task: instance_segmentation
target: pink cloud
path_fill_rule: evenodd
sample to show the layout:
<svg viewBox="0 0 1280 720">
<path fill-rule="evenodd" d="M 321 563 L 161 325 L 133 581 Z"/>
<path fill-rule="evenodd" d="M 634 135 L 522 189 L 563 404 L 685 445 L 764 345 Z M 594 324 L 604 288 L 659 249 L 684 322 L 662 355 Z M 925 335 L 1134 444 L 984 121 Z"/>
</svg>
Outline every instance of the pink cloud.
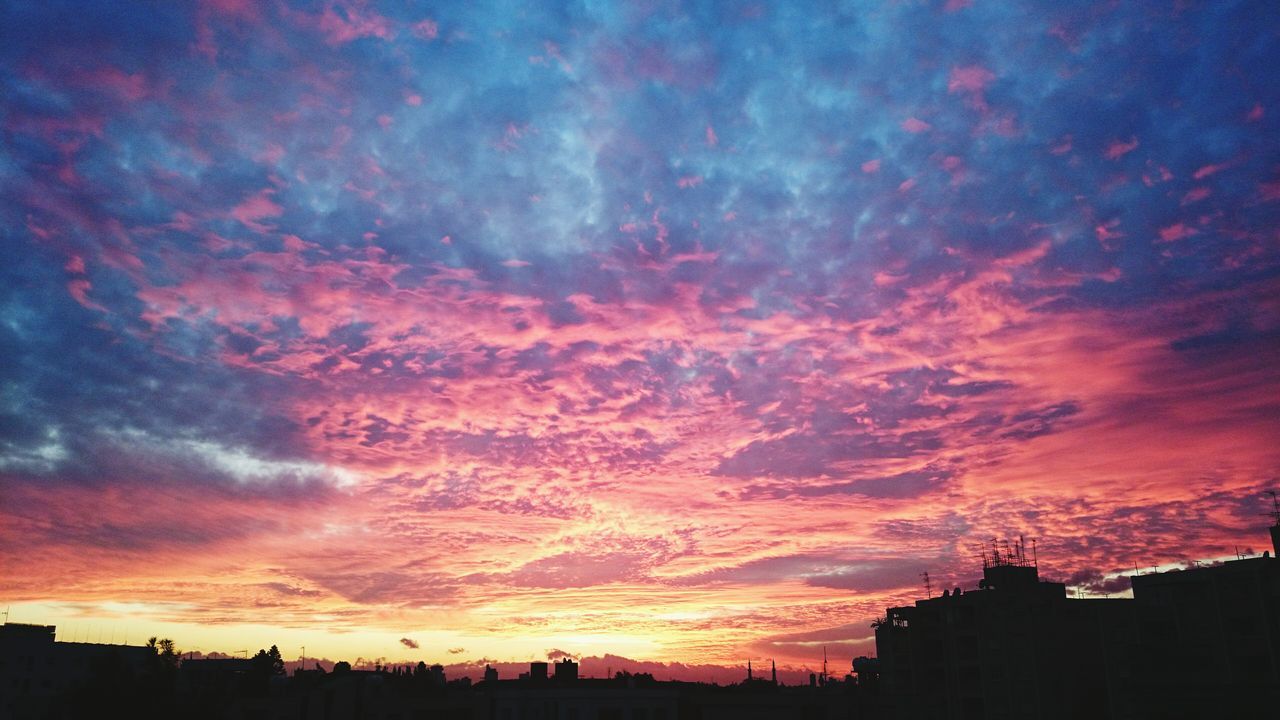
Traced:
<svg viewBox="0 0 1280 720">
<path fill-rule="evenodd" d="M 1125 233 L 1114 229 L 1120 225 L 1120 219 L 1113 219 L 1108 222 L 1096 225 L 1094 230 L 1096 238 L 1105 246 L 1109 246 L 1108 241 L 1125 237 Z"/>
<path fill-rule="evenodd" d="M 1112 141 L 1108 146 L 1104 154 L 1107 159 L 1116 160 L 1133 151 L 1140 145 L 1136 137 L 1126 141 Z"/>
<path fill-rule="evenodd" d="M 90 281 L 86 279 L 73 279 L 67 283 L 67 288 L 69 293 L 78 303 L 86 308 L 102 312 L 107 312 L 106 308 L 100 304 L 88 298 L 88 292 L 92 289 L 92 285 Z"/>
<path fill-rule="evenodd" d="M 964 92 L 980 95 L 995 78 L 995 74 L 983 67 L 975 64 L 971 66 L 955 67 L 950 72 L 948 84 L 948 92 L 953 93 Z"/>
<path fill-rule="evenodd" d="M 265 163 L 271 165 L 277 165 L 284 156 L 286 151 L 280 144 L 270 143 L 260 152 L 254 156 L 254 161 Z"/>
<path fill-rule="evenodd" d="M 1197 230 L 1180 222 L 1174 224 L 1160 229 L 1158 233 L 1161 242 L 1174 242 L 1197 234 Z"/>
<path fill-rule="evenodd" d="M 1187 192 L 1183 197 L 1181 201 L 1181 205 L 1189 205 L 1204 200 L 1212 195 L 1212 191 L 1206 187 L 1196 187 Z"/>
<path fill-rule="evenodd" d="M 913 117 L 909 117 L 901 123 L 902 129 L 913 134 L 917 134 L 925 132 L 932 129 L 932 125 L 926 122 Z"/>
<path fill-rule="evenodd" d="M 359 9 L 351 5 L 343 6 L 341 14 L 335 10 L 333 6 L 327 6 L 317 21 L 317 28 L 325 36 L 327 43 L 335 45 L 344 44 L 367 37 L 374 37 L 385 40 L 391 39 L 394 34 L 389 19 L 374 12 Z"/>
<path fill-rule="evenodd" d="M 259 222 L 264 219 L 283 215 L 283 208 L 271 199 L 276 191 L 272 188 L 266 188 L 243 201 L 232 209 L 229 214 L 233 218 L 257 232 L 262 233 L 269 231 L 269 227 Z"/>
<path fill-rule="evenodd" d="M 416 23 L 412 27 L 412 32 L 415 37 L 427 40 L 433 40 L 437 38 L 439 33 L 439 28 L 437 22 L 431 19 L 425 19 Z"/>
<path fill-rule="evenodd" d="M 879 172 L 881 165 L 881 159 L 874 159 L 862 163 L 860 167 L 862 172 L 868 174 L 873 174 Z"/>
<path fill-rule="evenodd" d="M 1219 163 L 1206 165 L 1201 167 L 1194 172 L 1192 177 L 1196 180 L 1201 180 L 1230 167 L 1230 163 Z"/>
</svg>

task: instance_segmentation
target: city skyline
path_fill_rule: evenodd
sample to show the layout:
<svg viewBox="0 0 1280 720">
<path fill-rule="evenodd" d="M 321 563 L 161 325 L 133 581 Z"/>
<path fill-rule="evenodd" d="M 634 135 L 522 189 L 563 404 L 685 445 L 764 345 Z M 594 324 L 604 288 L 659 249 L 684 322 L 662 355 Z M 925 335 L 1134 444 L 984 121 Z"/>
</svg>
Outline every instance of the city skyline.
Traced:
<svg viewBox="0 0 1280 720">
<path fill-rule="evenodd" d="M 185 650 L 231 652 L 268 642 L 325 657 L 524 662 L 552 652 L 737 669 L 749 659 L 797 669 L 828 649 L 843 660 L 873 652 L 872 620 L 935 589 L 973 585 L 979 549 L 995 538 L 1034 538 L 1041 575 L 1090 595 L 1125 593 L 1133 571 L 1263 552 L 1269 489 L 1280 489 L 1280 100 L 1278 20 L 1261 2 L 1110 6 L 1067 2 L 1036 10 L 977 0 L 895 3 L 849 11 L 754 4 L 440 5 L 207 1 L 189 4 L 13 2 L 0 11 L 0 247 L 0 599 L 20 622 L 103 630 L 146 615 L 129 637 L 170 636 Z"/>
</svg>

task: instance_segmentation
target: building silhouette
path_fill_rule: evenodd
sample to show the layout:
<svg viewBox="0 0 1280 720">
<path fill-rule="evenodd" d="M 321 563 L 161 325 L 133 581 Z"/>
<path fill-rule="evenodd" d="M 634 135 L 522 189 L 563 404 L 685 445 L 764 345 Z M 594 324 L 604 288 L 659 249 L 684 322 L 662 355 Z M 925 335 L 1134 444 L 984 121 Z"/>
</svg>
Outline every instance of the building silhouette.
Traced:
<svg viewBox="0 0 1280 720">
<path fill-rule="evenodd" d="M 1241 558 L 1218 564 L 1135 576 L 1132 581 L 1139 628 L 1139 645 L 1136 651 L 1134 693 L 1142 698 L 1140 717 L 1163 718 L 1237 717 L 1280 717 L 1280 561 L 1269 552 L 1260 557 Z M 1280 556 L 1280 517 L 1271 530 L 1274 551 Z"/>
<path fill-rule="evenodd" d="M 156 658 L 154 650 L 145 646 L 56 641 L 56 626 L 7 623 L 0 626 L 0 719 L 38 717 L 67 717 L 68 700 L 79 693 L 95 693 L 99 699 L 126 684 L 132 684 L 151 670 Z"/>
<path fill-rule="evenodd" d="M 578 664 L 571 659 L 566 657 L 556 662 L 554 666 L 554 678 L 558 683 L 573 682 L 578 681 L 578 672 L 579 668 Z"/>
<path fill-rule="evenodd" d="M 983 577 L 976 591 L 948 590 L 907 607 L 891 608 L 874 624 L 878 657 L 874 666 L 865 658 L 858 676 L 865 689 L 878 688 L 878 713 L 897 719 L 933 718 L 963 720 L 1087 718 L 1177 719 L 1280 717 L 1280 560 L 1270 554 L 1132 577 L 1133 599 L 1068 598 L 1064 584 L 1040 580 L 1037 563 L 1020 542 L 1011 546 L 996 544 L 983 553 Z M 1280 555 L 1280 510 L 1270 531 L 1274 550 Z"/>
<path fill-rule="evenodd" d="M 875 626 L 881 692 L 897 718 L 953 718 L 957 720 L 1044 718 L 1110 718 L 1127 716 L 1126 698 L 1115 690 L 1123 686 L 1130 667 L 1129 651 L 1133 644 L 1132 604 L 1123 600 L 1067 598 L 1065 584 L 1040 580 L 1037 565 L 1020 543 L 1004 550 L 997 544 L 983 555 L 984 572 L 978 591 L 944 590 L 941 596 L 918 601 L 913 606 L 891 608 Z"/>
</svg>

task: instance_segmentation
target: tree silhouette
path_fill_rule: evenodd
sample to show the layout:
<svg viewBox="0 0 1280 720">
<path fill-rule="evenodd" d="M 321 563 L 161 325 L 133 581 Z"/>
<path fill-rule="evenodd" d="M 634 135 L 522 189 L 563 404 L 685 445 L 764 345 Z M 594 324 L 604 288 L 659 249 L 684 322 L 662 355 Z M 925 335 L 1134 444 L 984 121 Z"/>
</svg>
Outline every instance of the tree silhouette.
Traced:
<svg viewBox="0 0 1280 720">
<path fill-rule="evenodd" d="M 154 635 L 148 639 L 147 645 L 157 657 L 162 665 L 172 668 L 176 668 L 179 657 L 174 641 L 168 638 L 158 640 Z"/>
<path fill-rule="evenodd" d="M 260 649 L 256 655 L 252 658 L 254 674 L 266 677 L 285 674 L 284 662 L 277 646 L 273 644 L 269 650 Z"/>
</svg>

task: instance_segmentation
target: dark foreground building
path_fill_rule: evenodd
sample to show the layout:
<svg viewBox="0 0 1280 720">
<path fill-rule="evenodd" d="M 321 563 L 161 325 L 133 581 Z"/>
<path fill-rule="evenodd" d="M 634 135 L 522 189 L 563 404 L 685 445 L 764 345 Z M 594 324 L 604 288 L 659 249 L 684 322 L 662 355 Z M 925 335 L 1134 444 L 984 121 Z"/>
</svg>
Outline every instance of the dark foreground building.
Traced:
<svg viewBox="0 0 1280 720">
<path fill-rule="evenodd" d="M 1106 599 L 1068 600 L 1064 583 L 1040 581 L 1035 563 L 1027 558 L 1019 545 L 1008 552 L 996 548 L 984 557 L 984 576 L 977 591 L 943 591 L 942 596 L 916 602 L 912 607 L 891 608 L 875 628 L 884 697 L 897 718 L 952 718 L 960 720 L 1043 718 L 1113 718 L 1130 716 L 1123 694 L 1115 691 L 1127 683 L 1133 641 L 1132 602 Z"/>
<path fill-rule="evenodd" d="M 1037 565 L 1016 543 L 1011 550 L 994 549 L 984 554 L 984 575 L 976 591 L 953 590 L 907 607 L 891 608 L 875 627 L 885 716 L 898 719 L 990 720 L 1092 718 L 1171 720 L 1280 717 L 1280 561 L 1268 554 L 1216 564 L 1132 577 L 1133 599 L 1068 599 L 1064 584 L 1039 580 Z M 1276 549 L 1280 552 L 1280 519 L 1270 532 Z"/>
<path fill-rule="evenodd" d="M 1139 621 L 1138 663 L 1135 669 L 1134 694 L 1140 698 L 1141 717 L 1174 720 L 1219 717 L 1280 717 L 1280 560 L 1267 554 L 1208 566 L 1133 577 L 1133 595 Z"/>
<path fill-rule="evenodd" d="M 156 655 L 150 647 L 93 643 L 55 641 L 55 626 L 8 623 L 0 626 L 0 719 L 84 717 L 81 710 L 114 699 L 121 688 L 134 686 L 150 674 Z"/>
</svg>

